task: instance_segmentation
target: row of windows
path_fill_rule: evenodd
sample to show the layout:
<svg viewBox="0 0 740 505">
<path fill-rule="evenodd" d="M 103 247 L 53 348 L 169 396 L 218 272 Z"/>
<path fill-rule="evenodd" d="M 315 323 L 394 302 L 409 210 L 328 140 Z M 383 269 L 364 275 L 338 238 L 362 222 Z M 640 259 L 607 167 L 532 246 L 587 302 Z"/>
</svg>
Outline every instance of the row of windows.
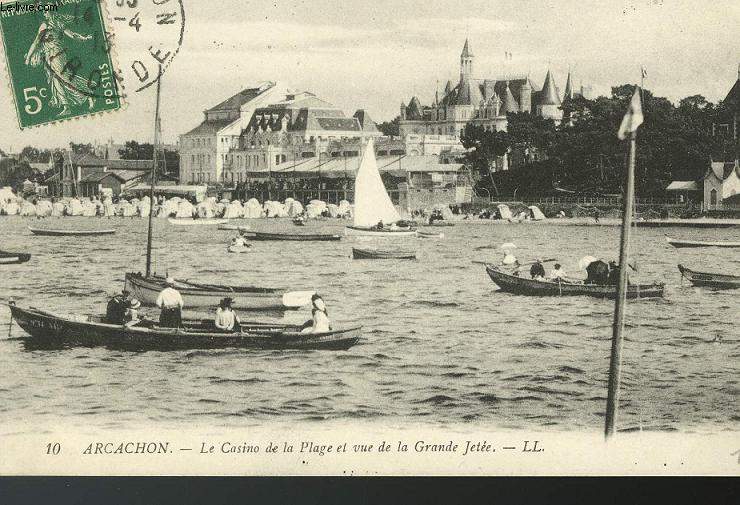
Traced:
<svg viewBox="0 0 740 505">
<path fill-rule="evenodd" d="M 204 154 L 195 154 L 191 155 L 191 166 L 195 166 L 197 161 L 198 166 L 202 166 L 205 164 L 210 165 L 211 159 L 211 158 L 210 154 L 206 155 Z"/>
<path fill-rule="evenodd" d="M 190 143 L 192 148 L 193 147 L 211 147 L 212 145 L 212 138 L 193 138 Z"/>
</svg>

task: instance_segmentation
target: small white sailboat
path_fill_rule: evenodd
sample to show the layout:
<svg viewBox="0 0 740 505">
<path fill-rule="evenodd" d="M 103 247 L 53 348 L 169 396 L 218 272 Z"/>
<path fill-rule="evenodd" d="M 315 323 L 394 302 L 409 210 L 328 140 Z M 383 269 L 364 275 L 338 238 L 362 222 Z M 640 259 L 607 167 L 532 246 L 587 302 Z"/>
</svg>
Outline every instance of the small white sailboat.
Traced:
<svg viewBox="0 0 740 505">
<path fill-rule="evenodd" d="M 380 176 L 375 157 L 373 140 L 371 138 L 365 148 L 355 181 L 355 196 L 353 225 L 345 227 L 345 234 L 350 235 L 371 236 L 382 237 L 415 236 L 417 231 L 410 227 L 400 227 L 395 224 L 401 219 L 388 194 Z M 382 228 L 377 225 L 382 222 Z"/>
</svg>

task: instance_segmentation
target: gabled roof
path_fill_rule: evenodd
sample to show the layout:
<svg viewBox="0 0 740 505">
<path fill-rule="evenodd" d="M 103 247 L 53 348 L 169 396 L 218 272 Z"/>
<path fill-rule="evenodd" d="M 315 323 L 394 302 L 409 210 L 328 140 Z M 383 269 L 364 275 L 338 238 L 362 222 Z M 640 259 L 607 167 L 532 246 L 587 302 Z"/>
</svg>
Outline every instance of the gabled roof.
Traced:
<svg viewBox="0 0 740 505">
<path fill-rule="evenodd" d="M 543 86 L 542 91 L 539 97 L 539 105 L 560 105 L 561 103 L 555 88 L 554 81 L 551 74 L 550 70 L 548 70 Z"/>
<path fill-rule="evenodd" d="M 668 191 L 701 191 L 702 189 L 696 181 L 672 181 L 665 190 Z"/>
<path fill-rule="evenodd" d="M 704 178 L 705 179 L 711 175 L 713 175 L 721 181 L 725 180 L 732 174 L 733 170 L 737 172 L 737 176 L 740 177 L 740 166 L 737 161 L 727 162 L 720 161 L 716 162 L 712 161 L 710 167 L 706 174 Z"/>
<path fill-rule="evenodd" d="M 226 120 L 208 120 L 204 121 L 199 125 L 195 128 L 188 132 L 184 134 L 185 136 L 196 135 L 203 135 L 214 134 L 227 126 L 235 121 L 234 119 L 230 119 Z"/>
<path fill-rule="evenodd" d="M 368 113 L 362 109 L 358 109 L 353 116 L 353 117 L 357 119 L 363 131 L 370 131 L 375 132 L 379 131 L 376 124 L 370 117 Z"/>
<path fill-rule="evenodd" d="M 118 176 L 126 182 L 145 177 L 149 175 L 149 173 L 140 171 L 122 170 L 109 170 L 108 173 L 112 173 Z"/>
<path fill-rule="evenodd" d="M 738 79 L 735 83 L 724 100 L 723 101 L 724 104 L 734 106 L 734 111 L 740 112 L 740 75 Z"/>
<path fill-rule="evenodd" d="M 99 182 L 106 178 L 110 176 L 115 178 L 122 182 L 127 182 L 124 178 L 114 172 L 93 172 L 81 178 L 79 182 Z"/>
<path fill-rule="evenodd" d="M 206 112 L 229 111 L 239 110 L 241 106 L 257 97 L 268 89 L 274 86 L 274 83 L 268 83 L 267 85 L 255 88 L 247 88 L 207 110 Z"/>
<path fill-rule="evenodd" d="M 72 154 L 71 156 L 72 164 L 76 166 L 89 167 L 91 166 L 95 167 L 99 166 L 100 167 L 107 165 L 107 161 L 101 159 L 94 155 L 89 153 L 83 154 Z M 69 157 L 65 155 L 64 160 L 65 162 L 69 162 Z"/>
<path fill-rule="evenodd" d="M 419 98 L 415 96 L 413 96 L 406 109 L 406 116 L 408 120 L 422 120 L 423 118 L 422 109 Z"/>
<path fill-rule="evenodd" d="M 105 166 L 110 170 L 133 171 L 144 171 L 151 170 L 153 164 L 153 160 L 136 160 L 119 159 L 115 160 L 105 160 Z"/>
</svg>

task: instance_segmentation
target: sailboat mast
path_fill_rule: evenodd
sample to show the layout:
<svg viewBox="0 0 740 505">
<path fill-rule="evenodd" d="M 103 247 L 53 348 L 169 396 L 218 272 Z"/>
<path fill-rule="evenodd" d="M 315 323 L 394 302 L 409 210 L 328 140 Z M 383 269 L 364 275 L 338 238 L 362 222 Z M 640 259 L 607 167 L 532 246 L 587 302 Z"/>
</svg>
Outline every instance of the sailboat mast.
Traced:
<svg viewBox="0 0 740 505">
<path fill-rule="evenodd" d="M 149 199 L 150 197 L 150 207 L 148 225 L 147 247 L 146 258 L 146 277 L 149 278 L 151 274 L 152 237 L 153 225 L 154 203 L 158 160 L 159 138 L 159 127 L 161 80 L 161 66 L 157 82 L 154 133 L 153 158 L 153 164 L 151 172 L 151 181 Z"/>
<path fill-rule="evenodd" d="M 623 344 L 624 316 L 626 303 L 627 280 L 629 259 L 628 258 L 629 244 L 632 220 L 632 206 L 634 198 L 634 180 L 636 145 L 636 131 L 631 131 L 630 136 L 630 144 L 629 163 L 627 171 L 626 190 L 623 202 L 623 220 L 621 233 L 619 281 L 613 322 L 613 334 L 611 351 L 605 429 L 606 439 L 613 435 L 618 411 L 620 378 L 621 374 L 621 355 Z"/>
</svg>

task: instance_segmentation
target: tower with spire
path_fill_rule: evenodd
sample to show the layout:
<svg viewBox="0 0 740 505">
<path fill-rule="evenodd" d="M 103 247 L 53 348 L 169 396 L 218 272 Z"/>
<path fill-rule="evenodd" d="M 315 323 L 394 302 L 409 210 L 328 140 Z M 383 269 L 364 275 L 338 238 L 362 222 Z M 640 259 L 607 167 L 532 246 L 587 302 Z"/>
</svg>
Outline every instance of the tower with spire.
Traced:
<svg viewBox="0 0 740 505">
<path fill-rule="evenodd" d="M 558 95 L 551 71 L 548 69 L 542 89 L 538 97 L 536 108 L 536 113 L 540 116 L 547 119 L 552 119 L 558 124 L 562 118 L 561 101 Z"/>
<path fill-rule="evenodd" d="M 572 124 L 572 120 L 571 116 L 572 108 L 573 93 L 572 86 L 572 79 L 570 70 L 569 70 L 566 83 L 565 90 L 561 106 L 562 112 L 562 124 Z"/>
<path fill-rule="evenodd" d="M 470 49 L 469 40 L 466 38 L 464 46 L 460 56 L 460 79 L 461 83 L 464 79 L 468 79 L 472 78 L 473 70 L 473 63 L 474 57 Z"/>
</svg>

